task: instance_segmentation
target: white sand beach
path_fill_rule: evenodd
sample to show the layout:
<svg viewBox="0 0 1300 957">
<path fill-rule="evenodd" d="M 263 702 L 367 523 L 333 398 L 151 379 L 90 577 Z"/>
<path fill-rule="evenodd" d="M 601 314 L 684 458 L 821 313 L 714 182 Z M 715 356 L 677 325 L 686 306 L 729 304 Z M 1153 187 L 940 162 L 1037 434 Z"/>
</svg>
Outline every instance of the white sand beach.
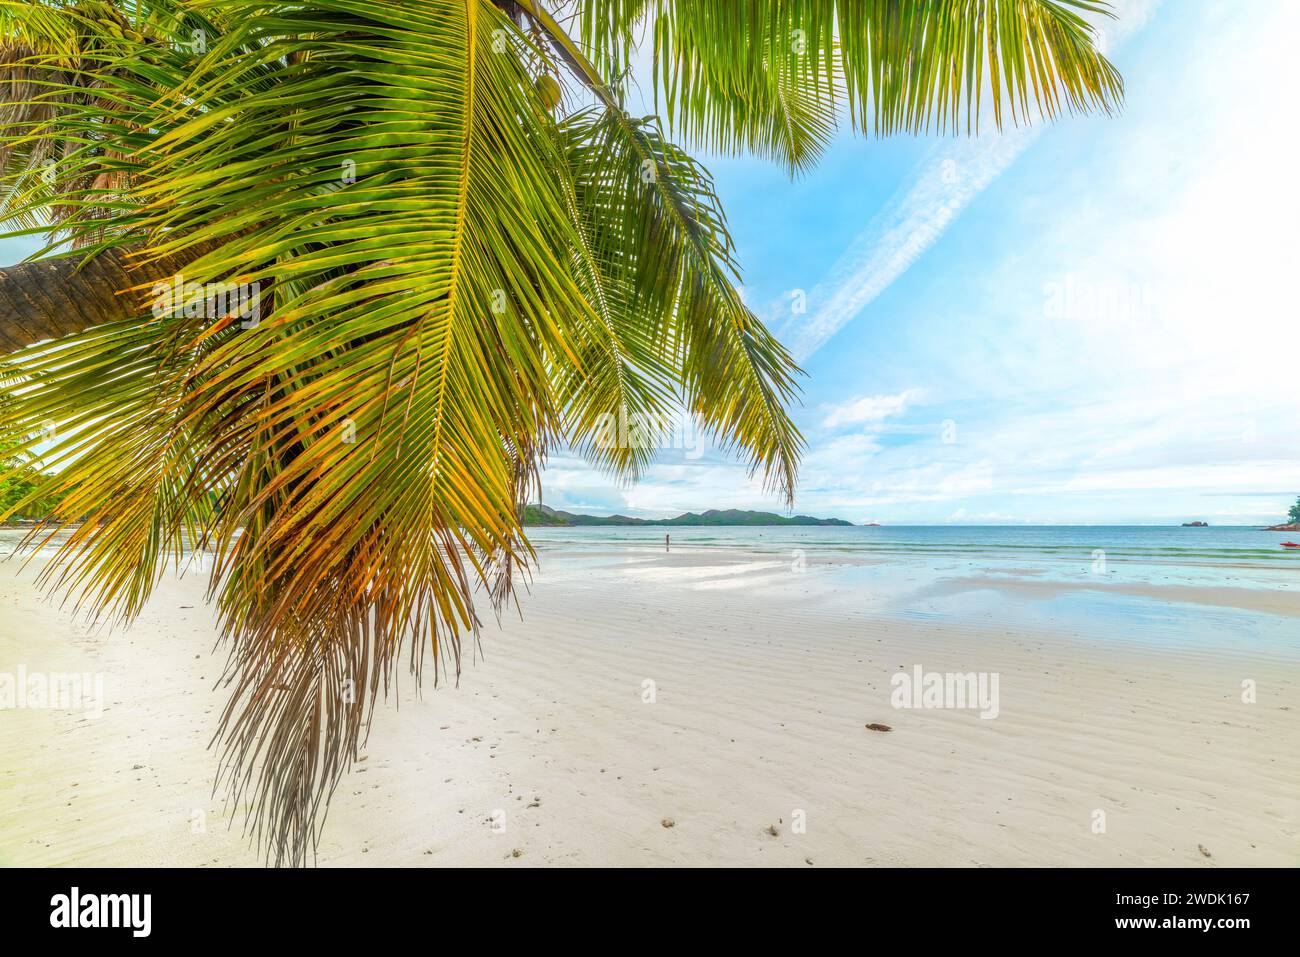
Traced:
<svg viewBox="0 0 1300 957">
<path fill-rule="evenodd" d="M 1272 865 L 1300 865 L 1300 648 L 1195 642 L 1169 646 L 1024 623 L 1014 615 L 982 611 L 965 621 L 879 613 L 844 563 L 810 561 L 801 575 L 773 554 L 721 549 L 627 547 L 577 550 L 549 544 L 519 618 L 485 624 L 479 660 L 467 663 L 459 683 L 415 695 L 408 681 L 379 712 L 362 761 L 338 788 L 319 852 L 319 865 L 730 865 L 751 866 L 918 865 Z M 216 755 L 207 749 L 224 697 L 213 685 L 223 660 L 200 576 L 165 580 L 139 621 L 125 632 L 96 633 L 36 593 L 33 569 L 0 564 L 0 672 L 92 672 L 105 676 L 103 716 L 34 709 L 0 710 L 0 863 L 8 865 L 111 865 L 255 866 L 262 862 L 241 833 L 242 814 L 211 794 Z M 928 671 L 997 673 L 1001 695 L 996 719 L 969 710 L 892 708 L 890 676 L 919 665 Z M 982 583 L 985 595 L 1022 587 L 1024 576 Z M 1300 609 L 1300 593 L 1272 596 L 1291 617 Z M 1169 604 L 1191 622 L 1202 605 Z M 1220 608 L 1235 589 L 1219 589 L 1206 602 Z M 1254 681 L 1258 700 L 1242 702 L 1242 681 Z"/>
</svg>

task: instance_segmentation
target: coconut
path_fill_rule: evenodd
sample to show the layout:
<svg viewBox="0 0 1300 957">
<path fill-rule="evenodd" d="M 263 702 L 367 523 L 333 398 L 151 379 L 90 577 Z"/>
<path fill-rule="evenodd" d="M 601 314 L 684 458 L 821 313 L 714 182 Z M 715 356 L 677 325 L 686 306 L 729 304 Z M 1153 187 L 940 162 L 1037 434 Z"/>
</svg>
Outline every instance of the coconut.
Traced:
<svg viewBox="0 0 1300 957">
<path fill-rule="evenodd" d="M 561 100 L 561 88 L 556 79 L 548 74 L 544 74 L 536 80 L 535 86 L 543 105 L 548 110 L 554 110 Z"/>
</svg>

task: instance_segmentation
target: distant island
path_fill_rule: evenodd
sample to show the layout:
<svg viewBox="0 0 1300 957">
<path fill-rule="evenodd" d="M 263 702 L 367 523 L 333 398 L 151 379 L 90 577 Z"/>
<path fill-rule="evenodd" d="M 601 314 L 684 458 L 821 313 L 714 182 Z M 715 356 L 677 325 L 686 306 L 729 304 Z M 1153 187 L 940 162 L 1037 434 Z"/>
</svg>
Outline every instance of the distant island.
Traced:
<svg viewBox="0 0 1300 957">
<path fill-rule="evenodd" d="M 708 510 L 702 513 L 688 512 L 670 519 L 641 519 L 621 515 L 593 516 L 557 510 L 539 504 L 525 506 L 523 521 L 524 526 L 559 527 L 595 526 L 853 526 L 852 522 L 835 518 L 821 519 L 802 515 L 786 517 L 773 513 L 748 510 Z"/>
<path fill-rule="evenodd" d="M 1274 531 L 1286 531 L 1291 532 L 1300 531 L 1300 497 L 1298 497 L 1295 504 L 1290 507 L 1288 514 L 1288 522 L 1270 527 L 1265 530 Z"/>
<path fill-rule="evenodd" d="M 1201 521 L 1194 521 L 1182 523 L 1182 527 L 1208 527 L 1208 523 Z"/>
</svg>

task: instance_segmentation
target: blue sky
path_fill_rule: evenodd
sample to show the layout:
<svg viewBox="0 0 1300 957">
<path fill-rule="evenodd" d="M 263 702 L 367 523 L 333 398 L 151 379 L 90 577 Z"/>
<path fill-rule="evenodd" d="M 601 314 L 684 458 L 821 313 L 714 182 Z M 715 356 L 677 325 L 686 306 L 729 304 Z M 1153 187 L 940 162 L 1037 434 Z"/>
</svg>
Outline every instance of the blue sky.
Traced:
<svg viewBox="0 0 1300 957">
<path fill-rule="evenodd" d="M 796 354 L 808 374 L 796 420 L 809 442 L 795 511 L 886 523 L 1259 523 L 1279 520 L 1300 492 L 1300 387 L 1295 380 L 1299 153 L 1288 98 L 1300 85 L 1290 41 L 1300 29 L 1300 3 L 1130 0 L 1107 33 L 1107 48 L 1126 78 L 1126 106 L 1120 117 L 1084 117 L 980 139 L 838 139 L 816 171 L 793 183 L 776 167 L 750 158 L 710 158 L 744 268 L 745 299 Z M 544 476 L 544 502 L 559 508 L 656 516 L 711 507 L 780 508 L 735 462 L 711 450 L 698 457 L 666 449 L 645 481 L 626 489 L 568 456 L 553 457 Z M 807 311 L 794 314 L 795 291 L 802 291 Z"/>
</svg>

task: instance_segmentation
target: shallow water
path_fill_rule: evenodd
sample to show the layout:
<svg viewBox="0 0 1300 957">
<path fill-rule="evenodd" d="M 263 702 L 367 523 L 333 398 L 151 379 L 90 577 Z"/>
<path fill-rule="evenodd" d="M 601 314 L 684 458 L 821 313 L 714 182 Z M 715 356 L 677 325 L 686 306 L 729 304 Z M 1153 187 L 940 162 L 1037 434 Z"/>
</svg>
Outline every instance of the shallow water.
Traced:
<svg viewBox="0 0 1300 957">
<path fill-rule="evenodd" d="M 543 571 L 581 567 L 594 575 L 637 557 L 662 556 L 665 532 L 671 536 L 678 579 L 735 594 L 744 577 L 719 578 L 708 570 L 716 565 L 761 558 L 764 568 L 752 565 L 755 587 L 772 587 L 787 573 L 802 573 L 806 588 L 869 615 L 941 622 L 1044 628 L 1103 641 L 1196 647 L 1274 649 L 1292 654 L 1300 645 L 1300 555 L 1279 545 L 1297 535 L 1245 527 L 1039 526 L 921 526 L 916 527 L 610 528 L 533 528 L 528 536 L 538 549 Z"/>
<path fill-rule="evenodd" d="M 918 559 L 933 565 L 945 560 L 965 564 L 983 563 L 986 567 L 1024 574 L 1037 574 L 1114 565 L 1160 566 L 1168 573 L 1199 577 L 1198 569 L 1215 569 L 1204 577 L 1215 582 L 1240 577 L 1265 587 L 1295 580 L 1300 573 L 1300 550 L 1281 548 L 1281 542 L 1294 540 L 1300 533 L 1269 532 L 1253 527 L 1232 526 L 1200 528 L 1157 526 L 1030 526 L 656 527 L 530 528 L 528 538 L 538 545 L 661 544 L 668 533 L 674 545 L 695 548 L 738 548 L 771 551 L 814 549 L 889 560 Z"/>
<path fill-rule="evenodd" d="M 1250 527 L 1084 526 L 624 527 L 595 528 L 529 528 L 527 537 L 536 546 L 542 575 L 614 577 L 716 592 L 721 602 L 742 600 L 746 590 L 786 586 L 797 573 L 801 593 L 814 593 L 862 614 L 920 620 L 1043 627 L 1099 640 L 1278 649 L 1292 652 L 1300 647 L 1300 554 L 1279 545 L 1300 535 Z M 11 556 L 24 531 L 0 528 L 0 558 Z M 206 567 L 192 557 L 183 563 L 188 573 L 202 577 Z M 672 535 L 672 553 L 664 553 L 664 534 Z"/>
</svg>

